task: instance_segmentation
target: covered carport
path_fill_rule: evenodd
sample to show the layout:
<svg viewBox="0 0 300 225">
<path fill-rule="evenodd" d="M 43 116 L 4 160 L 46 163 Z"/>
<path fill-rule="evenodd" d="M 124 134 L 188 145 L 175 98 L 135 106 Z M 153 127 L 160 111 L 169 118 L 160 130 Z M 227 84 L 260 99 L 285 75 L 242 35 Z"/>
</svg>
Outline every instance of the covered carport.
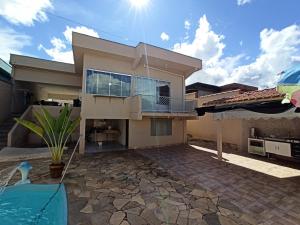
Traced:
<svg viewBox="0 0 300 225">
<path fill-rule="evenodd" d="M 217 123 L 217 127 L 216 131 L 217 135 L 217 143 L 218 159 L 222 161 L 223 132 L 230 132 L 230 130 L 226 131 L 222 130 L 222 120 L 231 120 L 235 119 L 246 120 L 259 120 L 261 119 L 266 120 L 273 119 L 277 120 L 284 119 L 291 119 L 300 118 L 299 109 L 295 107 L 292 103 L 282 104 L 281 102 L 284 96 L 275 89 L 266 89 L 264 90 L 247 92 L 233 97 L 215 100 L 208 102 L 204 103 L 202 107 L 196 108 L 198 116 L 203 116 L 207 113 L 213 113 L 213 118 Z"/>
</svg>

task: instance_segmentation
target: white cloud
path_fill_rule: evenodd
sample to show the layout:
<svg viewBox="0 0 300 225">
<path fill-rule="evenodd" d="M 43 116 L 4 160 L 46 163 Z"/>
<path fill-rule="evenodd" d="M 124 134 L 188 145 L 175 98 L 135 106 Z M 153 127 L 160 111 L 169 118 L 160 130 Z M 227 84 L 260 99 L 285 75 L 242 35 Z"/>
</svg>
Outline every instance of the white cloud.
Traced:
<svg viewBox="0 0 300 225">
<path fill-rule="evenodd" d="M 177 43 L 174 46 L 174 51 L 185 54 L 190 55 L 194 57 L 201 58 L 207 64 L 211 64 L 218 61 L 221 56 L 222 56 L 225 45 L 222 41 L 223 41 L 224 37 L 223 35 L 219 35 L 212 31 L 209 22 L 207 21 L 206 14 L 199 19 L 199 26 L 196 31 L 194 39 L 191 43 L 187 42 Z"/>
<path fill-rule="evenodd" d="M 203 60 L 203 70 L 195 73 L 187 80 L 187 83 L 202 82 L 220 85 L 233 82 L 239 82 L 262 87 L 270 87 L 275 86 L 278 78 L 276 74 L 287 68 L 300 59 L 300 26 L 294 25 L 289 26 L 281 30 L 265 29 L 260 32 L 260 54 L 251 62 L 245 65 L 241 65 L 242 59 L 246 60 L 250 60 L 249 56 L 243 54 L 227 57 L 224 56 L 224 50 L 226 46 L 224 42 L 225 37 L 223 35 L 215 33 L 212 29 L 205 15 L 200 18 L 198 27 L 195 32 L 194 40 L 190 42 L 186 41 L 180 43 L 176 43 L 173 47 L 174 51 L 195 57 Z"/>
<path fill-rule="evenodd" d="M 170 38 L 168 34 L 164 32 L 162 32 L 160 36 L 161 40 L 166 41 L 170 40 L 168 39 Z"/>
<path fill-rule="evenodd" d="M 252 0 L 237 0 L 237 3 L 239 6 L 244 5 L 250 3 L 251 3 Z"/>
<path fill-rule="evenodd" d="M 53 47 L 48 49 L 44 47 L 44 46 L 40 44 L 38 47 L 39 50 L 44 50 L 46 53 L 48 55 L 53 59 L 51 60 L 68 63 L 73 63 L 73 55 L 72 50 L 66 46 L 65 42 L 61 39 L 54 37 L 50 41 Z"/>
<path fill-rule="evenodd" d="M 88 28 L 84 26 L 71 27 L 67 26 L 65 31 L 63 33 L 67 41 L 70 43 L 72 42 L 72 32 L 75 32 L 85 34 L 91 36 L 99 38 L 99 34 L 95 31 L 92 29 Z"/>
<path fill-rule="evenodd" d="M 28 1 L 24 0 L 1 0 L 0 3 L 0 15 L 2 16 L 8 21 L 14 24 L 20 24 L 28 26 L 32 26 L 36 20 L 37 21 L 42 22 L 47 20 L 47 18 L 46 11 L 52 8 L 53 8 L 53 6 L 51 2 L 51 0 L 32 0 Z"/>
<path fill-rule="evenodd" d="M 184 23 L 184 27 L 187 31 L 188 29 L 189 31 L 191 24 L 189 20 L 185 20 Z"/>
<path fill-rule="evenodd" d="M 73 53 L 70 45 L 72 41 L 72 31 L 85 34 L 96 37 L 99 37 L 99 34 L 95 31 L 86 27 L 82 26 L 72 27 L 67 26 L 64 32 L 63 31 L 64 39 L 56 38 L 58 37 L 53 37 L 50 41 L 52 45 L 52 47 L 51 48 L 47 48 L 40 44 L 37 49 L 45 51 L 47 55 L 48 55 L 53 59 L 51 60 L 58 61 L 68 63 L 73 63 Z"/>
<path fill-rule="evenodd" d="M 300 26 L 295 25 L 291 25 L 281 30 L 265 29 L 261 31 L 260 36 L 260 46 L 261 52 L 259 56 L 255 60 L 255 61 L 247 65 L 243 65 L 238 67 L 234 69 L 231 75 L 231 80 L 236 81 L 249 83 L 258 85 L 262 87 L 268 87 L 275 86 L 277 81 L 279 78 L 277 74 L 291 66 L 295 63 L 300 63 Z"/>
<path fill-rule="evenodd" d="M 4 43 L 5 44 L 0 44 L 0 57 L 6 61 L 8 62 L 9 61 L 10 53 L 19 54 L 21 54 L 22 49 L 26 46 L 30 45 L 31 41 L 31 40 L 30 36 L 16 32 L 16 31 L 10 28 L 1 28 L 0 35 L 0 43 Z"/>
</svg>

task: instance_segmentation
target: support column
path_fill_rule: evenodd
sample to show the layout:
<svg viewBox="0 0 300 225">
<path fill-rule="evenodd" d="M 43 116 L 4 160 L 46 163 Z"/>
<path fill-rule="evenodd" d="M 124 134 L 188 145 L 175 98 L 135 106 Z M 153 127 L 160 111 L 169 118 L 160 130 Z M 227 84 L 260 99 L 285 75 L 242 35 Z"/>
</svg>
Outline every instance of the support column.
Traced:
<svg viewBox="0 0 300 225">
<path fill-rule="evenodd" d="M 187 120 L 185 119 L 183 119 L 183 140 L 184 144 L 187 144 L 188 143 L 187 138 Z"/>
<path fill-rule="evenodd" d="M 222 160 L 222 141 L 223 143 L 222 138 L 222 122 L 221 120 L 217 120 L 217 143 L 218 159 L 221 160 Z"/>
<path fill-rule="evenodd" d="M 80 133 L 81 137 L 79 147 L 79 152 L 80 154 L 84 154 L 85 152 L 85 133 L 86 123 L 86 119 L 84 119 L 82 118 L 80 122 Z"/>
</svg>

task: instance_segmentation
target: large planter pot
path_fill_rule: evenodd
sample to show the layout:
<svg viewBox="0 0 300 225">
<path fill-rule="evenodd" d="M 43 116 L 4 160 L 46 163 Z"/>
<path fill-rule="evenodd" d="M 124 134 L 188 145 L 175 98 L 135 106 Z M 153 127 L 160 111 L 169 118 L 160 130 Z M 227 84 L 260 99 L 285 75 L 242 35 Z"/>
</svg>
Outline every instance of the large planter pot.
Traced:
<svg viewBox="0 0 300 225">
<path fill-rule="evenodd" d="M 62 161 L 61 163 L 57 164 L 52 163 L 49 165 L 50 173 L 51 178 L 60 178 L 62 175 L 63 170 L 65 165 Z"/>
</svg>

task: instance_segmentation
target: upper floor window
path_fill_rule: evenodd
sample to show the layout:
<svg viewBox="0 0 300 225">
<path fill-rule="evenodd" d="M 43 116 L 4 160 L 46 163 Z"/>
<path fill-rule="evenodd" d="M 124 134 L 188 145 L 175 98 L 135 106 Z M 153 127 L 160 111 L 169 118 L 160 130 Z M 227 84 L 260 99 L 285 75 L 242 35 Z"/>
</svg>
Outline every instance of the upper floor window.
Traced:
<svg viewBox="0 0 300 225">
<path fill-rule="evenodd" d="M 106 72 L 91 70 L 87 70 L 86 85 L 86 93 L 91 94 L 93 94 L 105 96 L 113 96 L 126 97 L 130 96 L 131 84 L 131 76 L 121 74 Z"/>
</svg>

